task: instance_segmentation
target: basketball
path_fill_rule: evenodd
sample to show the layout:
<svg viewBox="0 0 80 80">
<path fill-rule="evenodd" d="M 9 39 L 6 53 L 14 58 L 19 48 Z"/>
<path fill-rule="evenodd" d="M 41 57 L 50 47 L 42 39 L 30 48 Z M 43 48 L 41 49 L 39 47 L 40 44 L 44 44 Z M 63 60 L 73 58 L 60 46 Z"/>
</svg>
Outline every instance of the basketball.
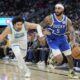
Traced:
<svg viewBox="0 0 80 80">
<path fill-rule="evenodd" d="M 75 59 L 80 59 L 80 47 L 74 47 L 72 50 L 72 57 Z"/>
</svg>

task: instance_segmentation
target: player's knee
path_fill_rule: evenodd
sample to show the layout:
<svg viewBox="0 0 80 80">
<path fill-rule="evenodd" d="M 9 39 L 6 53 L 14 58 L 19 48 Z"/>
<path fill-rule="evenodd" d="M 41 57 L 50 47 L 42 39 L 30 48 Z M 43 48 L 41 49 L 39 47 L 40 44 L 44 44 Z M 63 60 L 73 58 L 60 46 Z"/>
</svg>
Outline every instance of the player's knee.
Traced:
<svg viewBox="0 0 80 80">
<path fill-rule="evenodd" d="M 71 49 L 67 49 L 69 50 L 63 51 L 63 52 L 65 56 L 71 56 L 71 52 L 72 54 Z"/>
<path fill-rule="evenodd" d="M 63 59 L 63 58 L 62 54 L 55 56 L 55 59 L 58 64 L 62 63 Z"/>
</svg>

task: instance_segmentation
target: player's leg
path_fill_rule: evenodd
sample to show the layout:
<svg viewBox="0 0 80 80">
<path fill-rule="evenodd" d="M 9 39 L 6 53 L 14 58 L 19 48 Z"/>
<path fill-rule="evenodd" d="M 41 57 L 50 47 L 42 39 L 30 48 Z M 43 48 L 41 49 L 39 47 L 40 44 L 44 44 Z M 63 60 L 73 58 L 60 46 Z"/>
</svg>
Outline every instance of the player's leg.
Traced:
<svg viewBox="0 0 80 80">
<path fill-rule="evenodd" d="M 62 62 L 63 58 L 63 57 L 60 50 L 59 49 L 59 41 L 58 43 L 55 39 L 51 41 L 52 40 L 49 40 L 47 41 L 49 46 L 51 50 L 49 57 L 48 61 L 49 59 L 49 62 L 52 62 L 53 58 L 55 62 L 60 63 Z"/>
<path fill-rule="evenodd" d="M 63 58 L 60 50 L 59 51 L 59 46 L 58 41 L 57 43 L 54 39 L 53 41 L 48 41 L 48 44 L 51 50 L 50 55 L 49 53 L 48 64 L 49 64 L 48 67 L 54 69 L 57 64 L 61 63 Z"/>
<path fill-rule="evenodd" d="M 25 76 L 30 75 L 31 75 L 31 72 L 27 65 L 26 66 L 25 60 L 26 59 L 24 59 L 27 53 L 27 40 L 24 39 L 24 40 L 19 41 L 19 45 L 22 57 L 23 57 L 24 61 L 25 62 L 22 62 L 24 69 L 25 74 L 26 72 Z"/>
<path fill-rule="evenodd" d="M 11 47 L 15 55 L 18 62 L 18 66 L 20 69 L 21 70 L 24 72 L 26 76 L 24 76 L 26 77 L 30 77 L 30 74 L 29 72 L 30 72 L 28 67 L 26 65 L 22 55 L 21 54 L 20 48 L 19 45 L 12 45 Z M 26 72 L 27 74 L 28 72 L 29 74 L 26 75 Z"/>
<path fill-rule="evenodd" d="M 71 55 L 71 50 L 69 49 L 70 50 L 63 51 L 63 52 L 66 57 L 68 61 L 69 67 L 69 69 L 73 69 L 74 65 L 73 64 L 73 59 Z"/>
<path fill-rule="evenodd" d="M 21 53 L 23 57 L 24 58 L 27 54 L 27 40 L 21 40 L 20 42 L 19 40 L 19 45 L 21 52 Z"/>
<path fill-rule="evenodd" d="M 61 50 L 64 54 L 66 57 L 68 61 L 69 69 L 70 72 L 69 77 L 72 78 L 77 78 L 79 77 L 75 75 L 74 70 L 73 59 L 71 55 L 72 52 L 71 51 L 70 46 L 66 40 L 64 41 L 63 42 L 60 48 L 61 48 Z"/>
<path fill-rule="evenodd" d="M 28 76 L 29 75 L 30 77 L 31 73 L 31 72 L 27 65 L 26 65 L 24 57 L 26 56 L 27 50 L 25 49 L 20 49 L 21 53 L 21 55 L 24 60 L 20 61 L 23 66 L 25 74 L 25 76 Z"/>
<path fill-rule="evenodd" d="M 48 61 L 48 65 L 49 63 L 48 68 L 52 69 L 57 68 L 55 67 L 63 61 L 63 57 L 60 50 L 58 49 L 52 49 L 52 53 L 51 51 Z"/>
<path fill-rule="evenodd" d="M 49 58 L 50 56 L 51 63 L 53 59 L 54 61 L 54 62 L 58 64 L 62 63 L 63 59 L 63 57 L 60 50 L 58 49 L 51 49 L 51 52 Z"/>
</svg>

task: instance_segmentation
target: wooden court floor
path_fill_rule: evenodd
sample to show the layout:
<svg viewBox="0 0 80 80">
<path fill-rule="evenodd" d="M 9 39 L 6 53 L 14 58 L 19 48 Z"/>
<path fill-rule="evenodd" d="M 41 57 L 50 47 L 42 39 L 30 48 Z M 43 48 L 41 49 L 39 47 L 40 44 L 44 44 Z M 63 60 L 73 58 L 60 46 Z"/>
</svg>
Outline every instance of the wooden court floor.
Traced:
<svg viewBox="0 0 80 80">
<path fill-rule="evenodd" d="M 56 69 L 48 71 L 47 71 L 46 67 L 44 70 L 39 69 L 36 65 L 32 64 L 28 64 L 29 67 L 32 73 L 31 76 L 31 78 L 25 78 L 23 77 L 21 72 L 19 70 L 16 64 L 18 63 L 16 62 L 12 62 L 14 63 L 10 62 L 6 63 L 4 61 L 0 60 L 0 80 L 80 80 L 80 79 L 69 79 L 67 76 L 68 71 L 64 70 Z M 76 73 L 79 75 L 80 75 L 80 73 Z"/>
</svg>

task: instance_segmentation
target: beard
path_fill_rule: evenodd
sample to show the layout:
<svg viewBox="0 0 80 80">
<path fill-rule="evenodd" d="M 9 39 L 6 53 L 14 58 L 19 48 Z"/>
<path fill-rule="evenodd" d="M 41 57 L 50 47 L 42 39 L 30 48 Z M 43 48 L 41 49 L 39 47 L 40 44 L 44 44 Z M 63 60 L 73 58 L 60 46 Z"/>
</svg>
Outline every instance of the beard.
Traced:
<svg viewBox="0 0 80 80">
<path fill-rule="evenodd" d="M 55 12 L 56 16 L 59 16 L 63 14 L 63 12 L 58 13 L 60 12 Z"/>
</svg>

